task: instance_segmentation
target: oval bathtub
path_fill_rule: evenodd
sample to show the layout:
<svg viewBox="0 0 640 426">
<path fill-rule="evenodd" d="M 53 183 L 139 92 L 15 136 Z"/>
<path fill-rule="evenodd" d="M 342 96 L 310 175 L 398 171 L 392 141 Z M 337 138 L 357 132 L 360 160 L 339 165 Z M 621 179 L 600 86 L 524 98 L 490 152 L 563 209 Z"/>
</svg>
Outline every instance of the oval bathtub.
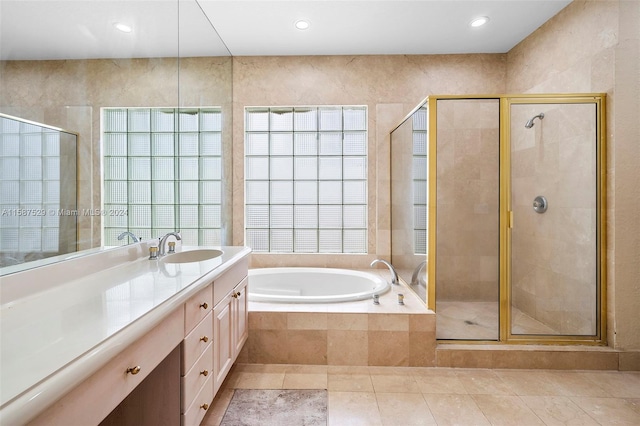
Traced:
<svg viewBox="0 0 640 426">
<path fill-rule="evenodd" d="M 284 303 L 326 303 L 361 300 L 370 298 L 375 294 L 382 294 L 390 288 L 387 281 L 376 275 L 365 272 L 341 269 L 288 267 L 289 268 L 266 268 L 249 270 L 248 297 L 249 301 Z"/>
</svg>

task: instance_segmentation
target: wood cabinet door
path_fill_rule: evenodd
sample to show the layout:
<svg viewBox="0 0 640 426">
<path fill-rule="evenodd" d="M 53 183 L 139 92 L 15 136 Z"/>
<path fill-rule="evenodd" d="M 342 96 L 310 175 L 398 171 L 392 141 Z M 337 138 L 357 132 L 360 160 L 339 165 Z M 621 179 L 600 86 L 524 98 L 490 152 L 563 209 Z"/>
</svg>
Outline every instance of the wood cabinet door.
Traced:
<svg viewBox="0 0 640 426">
<path fill-rule="evenodd" d="M 246 278 L 238 284 L 234 291 L 235 296 L 234 301 L 234 307 L 233 312 L 234 316 L 233 320 L 234 330 L 234 360 L 240 352 L 248 336 L 248 306 L 247 289 L 248 279 Z"/>
<path fill-rule="evenodd" d="M 213 365 L 214 381 L 214 395 L 222 384 L 233 363 L 234 357 L 234 340 L 232 322 L 233 324 L 232 307 L 235 299 L 228 295 L 214 308 L 213 323 L 213 346 L 214 360 Z"/>
</svg>

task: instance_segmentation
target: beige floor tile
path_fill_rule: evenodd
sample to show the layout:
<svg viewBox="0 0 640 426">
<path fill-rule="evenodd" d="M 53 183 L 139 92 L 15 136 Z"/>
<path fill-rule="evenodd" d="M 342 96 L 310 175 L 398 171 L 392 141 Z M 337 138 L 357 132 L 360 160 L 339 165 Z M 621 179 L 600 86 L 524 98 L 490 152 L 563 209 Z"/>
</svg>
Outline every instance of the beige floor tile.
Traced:
<svg viewBox="0 0 640 426">
<path fill-rule="evenodd" d="M 290 365 L 284 364 L 234 364 L 234 371 L 241 372 L 268 373 L 282 373 L 286 372 Z"/>
<path fill-rule="evenodd" d="M 509 388 L 513 389 L 516 395 L 539 396 L 554 396 L 563 395 L 564 389 L 559 385 L 557 381 L 553 381 L 546 371 L 530 370 L 497 370 L 496 373 L 499 378 L 508 385 Z"/>
<path fill-rule="evenodd" d="M 631 406 L 636 412 L 640 413 L 640 398 L 635 398 L 631 399 L 625 399 Z"/>
<path fill-rule="evenodd" d="M 414 424 L 465 425 L 495 424 L 508 425 L 560 424 L 565 425 L 621 424 L 640 425 L 640 373 L 631 372 L 528 370 L 451 369 L 445 368 L 340 366 L 283 364 L 236 364 L 215 399 L 202 424 L 206 426 L 217 426 L 222 418 L 235 388 L 258 389 L 329 389 L 328 425 L 385 425 L 402 426 Z"/>
<path fill-rule="evenodd" d="M 420 393 L 420 389 L 417 384 L 415 379 L 409 375 L 385 375 L 371 374 L 371 378 L 374 389 L 376 393 L 382 392 L 389 393 Z"/>
<path fill-rule="evenodd" d="M 235 378 L 231 384 L 235 389 L 281 389 L 284 381 L 285 373 L 265 373 L 243 372 L 234 373 Z"/>
<path fill-rule="evenodd" d="M 472 395 L 472 397 L 482 412 L 491 424 L 507 426 L 519 426 L 540 425 L 544 424 L 526 405 L 518 396 L 500 395 L 493 396 L 491 395 Z"/>
<path fill-rule="evenodd" d="M 373 392 L 374 390 L 371 379 L 369 374 L 333 374 L 329 373 L 327 377 L 328 381 L 327 382 L 328 390 L 331 391 L 358 392 Z"/>
<path fill-rule="evenodd" d="M 327 374 L 328 366 L 324 365 L 286 365 L 285 372 L 287 373 L 310 374 Z"/>
<path fill-rule="evenodd" d="M 382 423 L 376 399 L 375 394 L 371 392 L 338 392 L 328 391 L 328 426 L 381 426 Z"/>
<path fill-rule="evenodd" d="M 286 373 L 284 378 L 283 389 L 327 389 L 327 374 L 299 373 Z"/>
<path fill-rule="evenodd" d="M 575 397 L 571 397 L 571 400 L 598 422 L 603 425 L 640 425 L 640 414 L 633 405 L 633 404 L 624 399 L 616 398 Z"/>
<path fill-rule="evenodd" d="M 459 426 L 468 425 L 481 426 L 490 424 L 473 399 L 470 395 L 448 394 L 423 394 L 424 397 L 438 425 L 440 426 L 461 425 Z"/>
<path fill-rule="evenodd" d="M 381 375 L 405 375 L 410 376 L 414 374 L 415 367 L 399 366 L 370 366 L 368 370 L 370 374 Z"/>
<path fill-rule="evenodd" d="M 598 371 L 596 372 L 582 372 L 581 374 L 595 383 L 607 392 L 610 396 L 624 398 L 640 398 L 640 374 L 633 372 L 610 372 Z"/>
<path fill-rule="evenodd" d="M 486 370 L 475 369 L 471 370 L 461 370 L 455 372 L 456 376 L 468 394 L 506 395 L 515 395 L 514 390 L 510 387 L 491 370 Z"/>
<path fill-rule="evenodd" d="M 435 393 L 446 394 L 466 394 L 467 392 L 454 370 L 448 369 L 426 369 L 414 375 L 416 381 L 421 392 L 425 394 Z"/>
<path fill-rule="evenodd" d="M 528 407 L 547 425 L 597 426 L 599 424 L 594 420 L 583 410 L 579 407 L 567 397 L 563 396 L 522 396 L 521 398 Z"/>
<path fill-rule="evenodd" d="M 327 370 L 329 374 L 370 374 L 370 369 L 375 367 L 363 366 L 336 365 L 328 365 Z"/>
<path fill-rule="evenodd" d="M 605 397 L 609 396 L 607 391 L 605 390 L 595 382 L 580 372 L 564 371 L 547 371 L 545 375 L 549 380 L 560 388 L 559 390 L 561 395 L 570 396 L 582 396 Z"/>
<path fill-rule="evenodd" d="M 376 392 L 376 398 L 383 425 L 388 426 L 431 425 L 435 425 L 436 422 L 426 402 L 421 394 L 415 393 L 392 393 Z"/>
<path fill-rule="evenodd" d="M 219 426 L 225 413 L 228 406 L 233 396 L 234 390 L 232 389 L 221 389 L 216 396 L 212 402 L 210 407 L 207 413 L 201 423 L 201 426 Z"/>
</svg>

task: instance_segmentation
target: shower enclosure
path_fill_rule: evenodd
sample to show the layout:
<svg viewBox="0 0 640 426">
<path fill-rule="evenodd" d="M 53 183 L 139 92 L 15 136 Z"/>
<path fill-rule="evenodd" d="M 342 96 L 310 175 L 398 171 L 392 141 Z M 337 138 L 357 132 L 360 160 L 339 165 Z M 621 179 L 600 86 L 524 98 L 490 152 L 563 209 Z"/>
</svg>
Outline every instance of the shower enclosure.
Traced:
<svg viewBox="0 0 640 426">
<path fill-rule="evenodd" d="M 413 225 L 426 222 L 426 278 L 424 288 L 412 286 L 436 314 L 438 340 L 605 343 L 605 192 L 605 167 L 604 94 L 562 94 L 558 95 L 430 96 L 392 133 L 392 155 L 411 138 L 415 152 L 416 129 L 413 114 L 427 116 L 424 161 L 427 166 L 425 209 L 413 209 Z M 395 235 L 397 223 L 408 221 L 398 209 L 392 208 L 392 224 Z M 392 192 L 406 192 L 407 185 L 401 185 L 392 168 Z M 413 160 L 412 188 L 418 189 L 419 162 Z M 417 271 L 417 258 L 412 264 Z"/>
</svg>

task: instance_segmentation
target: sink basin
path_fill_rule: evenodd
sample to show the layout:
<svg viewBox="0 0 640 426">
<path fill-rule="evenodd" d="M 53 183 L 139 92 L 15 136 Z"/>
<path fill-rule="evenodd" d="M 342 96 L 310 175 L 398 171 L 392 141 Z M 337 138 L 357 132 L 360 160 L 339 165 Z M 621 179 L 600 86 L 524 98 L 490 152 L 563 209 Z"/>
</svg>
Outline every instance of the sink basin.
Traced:
<svg viewBox="0 0 640 426">
<path fill-rule="evenodd" d="M 200 249 L 194 250 L 180 252 L 168 255 L 162 258 L 162 261 L 166 263 L 181 263 L 198 262 L 213 259 L 222 255 L 223 253 L 222 251 L 214 249 Z"/>
</svg>

